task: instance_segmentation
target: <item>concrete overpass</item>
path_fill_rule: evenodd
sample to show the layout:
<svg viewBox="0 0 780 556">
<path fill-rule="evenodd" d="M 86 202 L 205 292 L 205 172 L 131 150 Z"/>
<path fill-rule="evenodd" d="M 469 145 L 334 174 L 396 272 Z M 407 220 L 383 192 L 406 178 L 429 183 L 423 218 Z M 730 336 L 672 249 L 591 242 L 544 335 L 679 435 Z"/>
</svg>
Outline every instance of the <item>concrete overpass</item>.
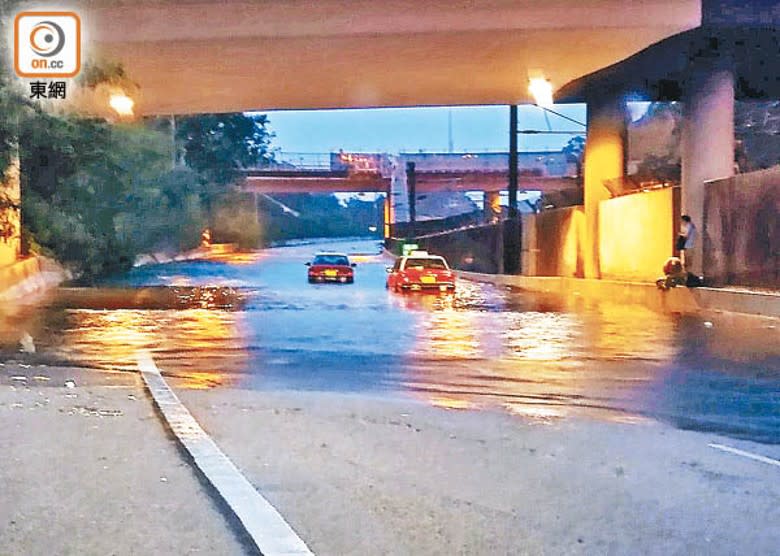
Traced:
<svg viewBox="0 0 780 556">
<path fill-rule="evenodd" d="M 488 218 L 501 213 L 500 192 L 506 191 L 508 182 L 507 153 L 423 153 L 392 155 L 380 153 L 310 153 L 280 154 L 280 160 L 271 166 L 247 169 L 240 187 L 243 191 L 257 195 L 268 195 L 290 193 L 385 193 L 384 217 L 386 238 L 390 231 L 389 225 L 406 220 L 414 212 L 418 200 L 431 193 L 464 192 L 482 191 L 485 195 L 485 213 Z M 576 175 L 576 165 L 561 151 L 547 152 L 522 152 L 518 158 L 519 183 L 522 190 L 537 191 L 548 194 L 581 192 L 581 186 Z"/>
<path fill-rule="evenodd" d="M 408 161 L 415 164 L 416 191 L 420 193 L 481 191 L 494 193 L 506 190 L 508 181 L 507 153 L 424 153 L 393 155 L 370 153 L 298 153 L 310 160 L 330 160 L 326 168 L 320 161 L 315 167 L 285 163 L 272 166 L 245 170 L 242 187 L 245 191 L 265 194 L 284 193 L 345 193 L 362 192 L 388 193 L 392 185 L 406 193 L 405 170 Z M 566 159 L 566 155 L 559 151 L 547 152 L 524 152 L 517 158 L 521 189 L 546 193 L 576 188 L 576 165 Z"/>
<path fill-rule="evenodd" d="M 349 176 L 345 171 L 278 171 L 271 169 L 247 170 L 241 188 L 248 192 L 268 194 L 291 193 L 386 193 L 389 189 L 391 179 L 377 174 L 355 175 Z"/>
<path fill-rule="evenodd" d="M 142 114 L 161 114 L 281 109 L 529 103 L 528 78 L 541 73 L 556 87 L 616 62 L 668 36 L 700 25 L 701 0 L 435 0 L 337 1 L 278 0 L 270 3 L 245 0 L 147 0 L 137 3 L 108 0 L 77 0 L 85 27 L 87 56 L 121 62 L 130 80 L 137 83 L 138 109 Z"/>
</svg>

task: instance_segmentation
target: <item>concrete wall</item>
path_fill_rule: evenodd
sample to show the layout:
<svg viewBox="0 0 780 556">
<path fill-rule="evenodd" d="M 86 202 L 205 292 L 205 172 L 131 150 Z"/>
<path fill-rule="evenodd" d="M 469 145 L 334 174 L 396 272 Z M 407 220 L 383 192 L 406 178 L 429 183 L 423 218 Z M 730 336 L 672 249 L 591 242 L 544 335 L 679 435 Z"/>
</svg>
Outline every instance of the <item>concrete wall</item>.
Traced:
<svg viewBox="0 0 780 556">
<path fill-rule="evenodd" d="M 599 205 L 599 247 L 600 269 L 602 278 L 621 280 L 654 281 L 661 274 L 664 263 L 673 253 L 677 221 L 675 217 L 679 188 L 666 188 L 643 193 L 632 194 L 603 201 Z"/>
<path fill-rule="evenodd" d="M 585 216 L 583 207 L 575 206 L 551 210 L 522 216 L 522 274 L 530 276 L 557 276 L 582 277 L 584 272 L 584 250 Z"/>
<path fill-rule="evenodd" d="M 708 282 L 714 285 L 724 285 L 728 284 L 780 288 L 780 186 L 780 165 L 769 169 L 705 183 L 703 235 L 703 254 L 704 274 Z"/>
<path fill-rule="evenodd" d="M 19 259 L 21 246 L 20 211 L 13 208 L 8 208 L 4 210 L 0 206 L 0 254 L 0 267 L 11 265 Z M 0 201 L 9 200 L 17 206 L 20 202 L 19 162 L 17 157 L 5 171 L 0 180 Z"/>
<path fill-rule="evenodd" d="M 416 221 L 414 229 L 417 234 L 428 235 L 442 232 L 466 226 L 470 226 L 484 223 L 484 212 L 480 210 L 475 212 L 470 212 L 444 218 L 421 220 Z M 411 226 L 409 222 L 397 222 L 392 225 L 392 232 L 394 237 L 403 238 L 411 235 Z"/>
<path fill-rule="evenodd" d="M 22 305 L 36 302 L 50 290 L 69 277 L 68 273 L 59 265 L 52 260 L 41 257 L 30 257 L 10 265 L 0 267 L 0 313 L 9 314 Z"/>
</svg>

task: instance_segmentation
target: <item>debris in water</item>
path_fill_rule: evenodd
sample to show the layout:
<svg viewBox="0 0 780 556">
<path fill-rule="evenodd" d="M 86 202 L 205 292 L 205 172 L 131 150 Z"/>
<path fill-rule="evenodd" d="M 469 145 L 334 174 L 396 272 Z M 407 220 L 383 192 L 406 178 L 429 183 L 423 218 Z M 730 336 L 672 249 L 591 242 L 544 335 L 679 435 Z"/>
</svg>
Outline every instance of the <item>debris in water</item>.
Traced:
<svg viewBox="0 0 780 556">
<path fill-rule="evenodd" d="M 48 381 L 51 379 L 48 377 L 40 375 L 37 375 L 33 377 L 33 380 L 41 382 L 44 381 Z"/>
<path fill-rule="evenodd" d="M 76 387 L 76 385 L 75 381 L 71 380 L 66 380 L 64 384 L 65 387 L 69 389 L 72 389 Z"/>
<path fill-rule="evenodd" d="M 713 323 L 709 321 L 706 321 L 703 323 L 706 328 L 711 328 L 713 327 Z"/>
<path fill-rule="evenodd" d="M 15 376 L 11 376 L 10 379 L 12 381 L 27 381 L 27 376 L 17 375 Z"/>
</svg>

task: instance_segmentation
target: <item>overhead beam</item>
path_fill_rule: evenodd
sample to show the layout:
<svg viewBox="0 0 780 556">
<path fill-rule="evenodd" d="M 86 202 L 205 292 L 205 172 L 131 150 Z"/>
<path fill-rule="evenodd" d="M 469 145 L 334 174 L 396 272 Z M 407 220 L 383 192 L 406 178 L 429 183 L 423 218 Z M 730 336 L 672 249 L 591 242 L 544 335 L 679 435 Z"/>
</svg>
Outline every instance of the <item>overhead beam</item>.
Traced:
<svg viewBox="0 0 780 556">
<path fill-rule="evenodd" d="M 332 193 L 343 192 L 387 193 L 390 183 L 390 178 L 375 177 L 368 179 L 342 178 L 263 177 L 250 177 L 245 178 L 242 187 L 245 191 L 270 194 L 275 193 Z M 506 172 L 416 172 L 416 193 L 484 191 L 489 192 L 497 192 L 506 190 L 507 178 Z M 519 191 L 540 191 L 544 193 L 551 193 L 578 188 L 576 178 L 561 177 L 521 176 L 519 180 Z"/>
<path fill-rule="evenodd" d="M 348 193 L 384 193 L 388 190 L 390 179 L 378 177 L 368 179 L 338 178 L 268 177 L 250 177 L 245 178 L 241 186 L 243 190 L 248 192 L 272 194 L 277 193 L 335 193 L 339 192 Z"/>
<path fill-rule="evenodd" d="M 107 0 L 88 0 L 81 12 L 89 42 L 84 49 L 88 57 L 122 63 L 128 77 L 139 85 L 138 111 L 145 115 L 280 109 L 435 105 L 510 104 L 529 101 L 526 83 L 531 72 L 542 71 L 556 87 L 624 58 L 665 37 L 701 24 L 701 0 L 649 0 L 637 3 L 620 0 L 477 0 L 469 2 L 400 0 L 345 2 L 334 0 L 279 0 L 275 2 L 185 0 L 146 0 L 136 3 Z"/>
</svg>

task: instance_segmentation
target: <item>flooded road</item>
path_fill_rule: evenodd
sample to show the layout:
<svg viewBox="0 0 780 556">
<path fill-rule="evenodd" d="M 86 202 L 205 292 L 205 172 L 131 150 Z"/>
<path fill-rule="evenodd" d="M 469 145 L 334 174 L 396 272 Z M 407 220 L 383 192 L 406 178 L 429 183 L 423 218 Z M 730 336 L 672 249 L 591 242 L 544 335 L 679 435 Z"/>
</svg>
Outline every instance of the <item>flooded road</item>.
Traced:
<svg viewBox="0 0 780 556">
<path fill-rule="evenodd" d="M 294 246 L 212 260 L 143 267 L 105 283 L 106 287 L 134 288 L 90 304 L 75 302 L 78 293 L 36 317 L 32 332 L 41 350 L 89 366 L 119 370 L 135 370 L 137 350 L 147 348 L 167 375 L 180 378 L 179 386 L 202 388 L 230 385 L 255 389 L 323 390 L 411 396 L 433 405 L 466 410 L 501 410 L 543 422 L 575 416 L 628 422 L 655 418 L 682 428 L 703 430 L 770 443 L 780 443 L 780 331 L 771 319 L 718 315 L 687 316 L 655 313 L 641 306 L 600 303 L 518 291 L 461 280 L 455 295 L 398 295 L 384 288 L 386 259 L 379 255 L 377 241 L 349 241 L 340 243 Z M 358 265 L 354 285 L 308 285 L 304 263 L 320 248 L 359 254 L 352 257 Z M 167 310 L 171 288 L 187 301 Z"/>
</svg>

